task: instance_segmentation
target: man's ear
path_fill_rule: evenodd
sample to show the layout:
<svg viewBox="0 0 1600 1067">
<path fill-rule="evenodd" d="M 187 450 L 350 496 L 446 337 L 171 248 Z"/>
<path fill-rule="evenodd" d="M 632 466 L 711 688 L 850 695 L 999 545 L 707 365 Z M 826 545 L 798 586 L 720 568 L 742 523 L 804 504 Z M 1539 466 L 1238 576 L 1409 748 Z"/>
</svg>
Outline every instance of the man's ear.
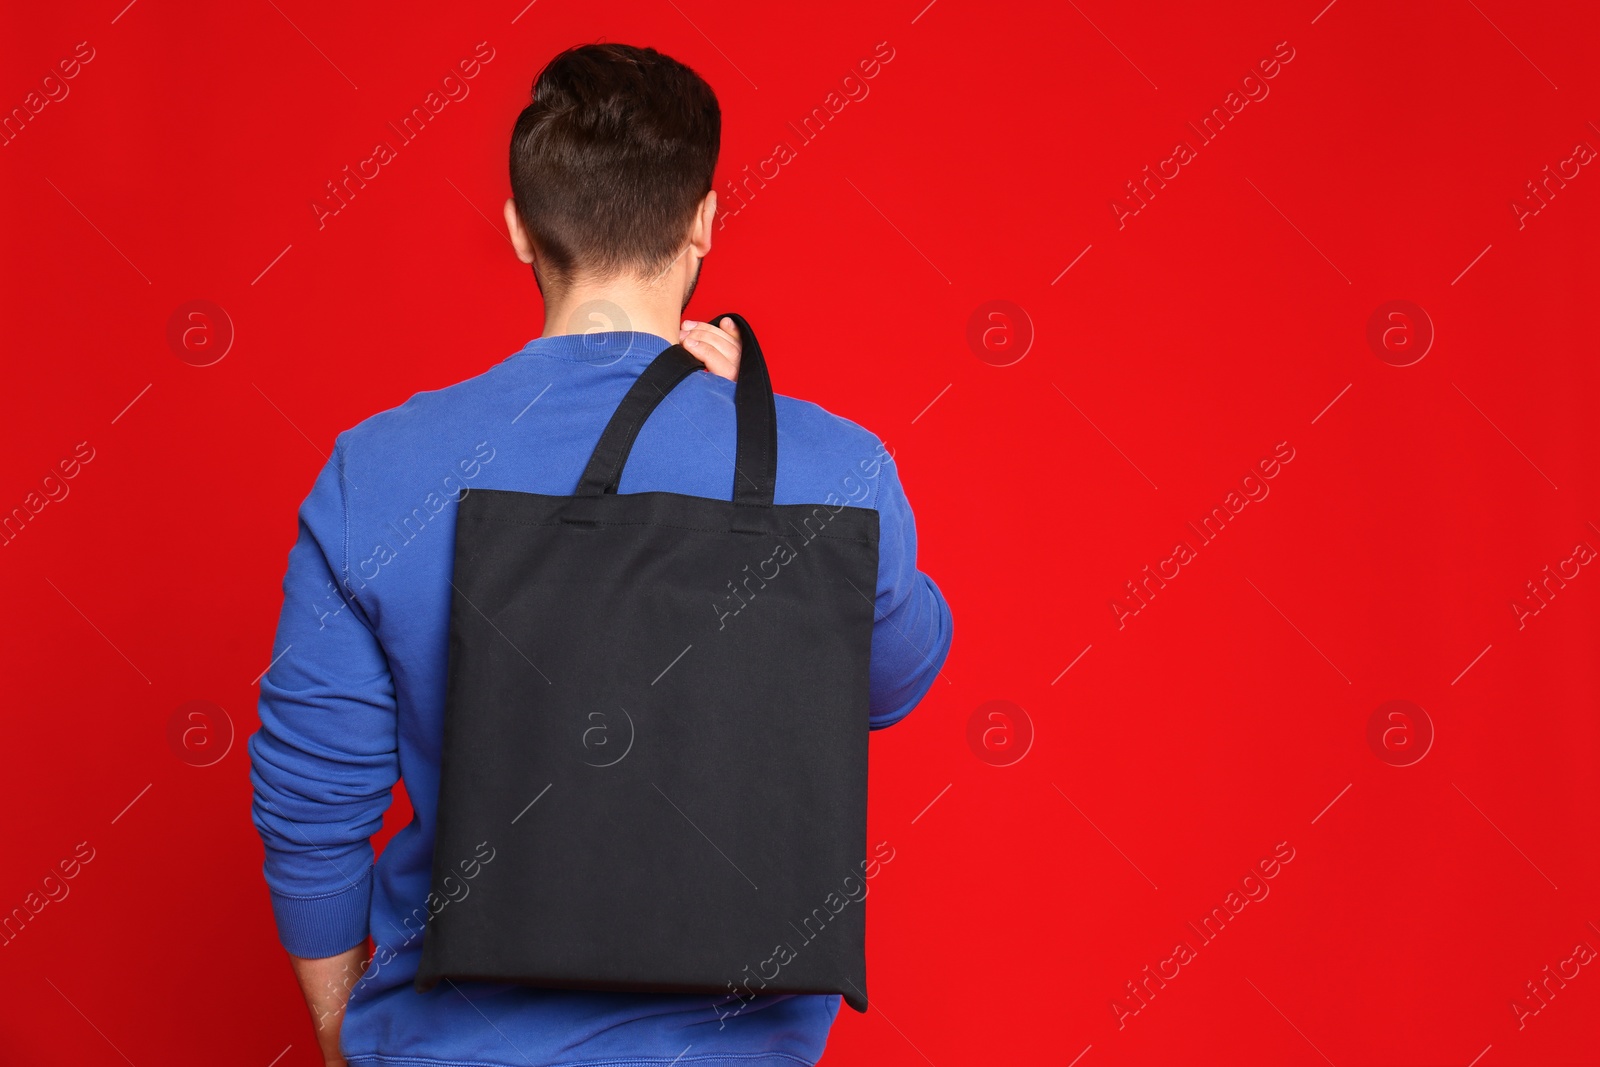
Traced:
<svg viewBox="0 0 1600 1067">
<path fill-rule="evenodd" d="M 514 200 L 508 198 L 504 205 L 504 215 L 511 241 L 519 260 L 526 264 L 533 264 L 536 257 L 533 243 L 516 209 Z"/>
<path fill-rule="evenodd" d="M 704 258 L 711 250 L 713 225 L 717 208 L 717 192 L 713 190 L 707 193 L 704 199 L 700 202 L 690 234 L 689 243 L 699 257 Z"/>
</svg>

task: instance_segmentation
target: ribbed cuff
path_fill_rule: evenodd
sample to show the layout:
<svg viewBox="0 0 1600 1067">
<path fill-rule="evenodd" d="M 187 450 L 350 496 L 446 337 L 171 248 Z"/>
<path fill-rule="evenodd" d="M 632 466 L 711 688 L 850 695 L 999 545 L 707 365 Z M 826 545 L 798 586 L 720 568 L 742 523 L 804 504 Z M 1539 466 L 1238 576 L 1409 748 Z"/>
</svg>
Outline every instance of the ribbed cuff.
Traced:
<svg viewBox="0 0 1600 1067">
<path fill-rule="evenodd" d="M 303 958 L 314 959 L 335 956 L 365 941 L 369 930 L 369 913 L 374 872 L 370 866 L 354 885 L 334 894 L 310 898 L 284 895 L 272 890 L 270 894 L 280 942 L 289 953 Z"/>
</svg>

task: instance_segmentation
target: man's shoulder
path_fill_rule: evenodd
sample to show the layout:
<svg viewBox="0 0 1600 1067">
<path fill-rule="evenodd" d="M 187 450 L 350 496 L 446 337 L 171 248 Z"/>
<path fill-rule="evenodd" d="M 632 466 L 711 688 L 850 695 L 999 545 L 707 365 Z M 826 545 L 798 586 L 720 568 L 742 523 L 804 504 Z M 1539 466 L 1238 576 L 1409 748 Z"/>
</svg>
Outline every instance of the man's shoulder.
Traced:
<svg viewBox="0 0 1600 1067">
<path fill-rule="evenodd" d="M 491 463 L 518 429 L 513 420 L 534 396 L 522 396 L 525 384 L 501 362 L 477 374 L 439 388 L 417 391 L 400 403 L 366 417 L 336 436 L 336 456 L 349 521 L 356 522 L 360 514 L 386 515 L 398 501 L 410 508 L 415 501 L 458 496 L 463 487 L 480 484 L 482 472 L 499 468 Z"/>
<path fill-rule="evenodd" d="M 856 505 L 878 508 L 883 499 L 880 493 L 881 473 L 894 459 L 882 439 L 870 430 L 815 403 L 781 395 L 774 397 L 778 415 L 780 487 L 787 483 L 796 499 L 811 499 L 824 490 Z"/>
<path fill-rule="evenodd" d="M 509 360 L 441 388 L 418 391 L 399 404 L 371 415 L 337 435 L 339 457 L 348 492 L 360 499 L 412 492 L 415 484 L 438 481 L 438 472 L 452 469 L 473 470 L 508 444 L 516 455 L 545 446 L 570 452 L 574 430 L 583 435 L 569 413 L 556 419 L 562 430 L 553 439 L 529 428 L 556 414 L 541 410 L 549 404 L 573 403 L 575 394 L 564 386 L 543 397 L 552 375 L 520 373 L 516 360 Z M 774 399 L 778 420 L 780 483 L 805 496 L 813 495 L 824 481 L 830 491 L 845 477 L 865 471 L 873 482 L 881 466 L 893 461 L 883 441 L 869 429 L 812 401 L 779 394 Z M 686 380 L 674 393 L 674 403 L 657 409 L 670 416 L 660 432 L 692 434 L 698 442 L 710 438 L 731 456 L 734 419 L 734 383 L 707 373 Z M 593 411 L 596 435 L 609 412 Z M 683 417 L 692 429 L 673 425 L 673 413 Z"/>
<path fill-rule="evenodd" d="M 515 418 L 539 395 L 540 382 L 522 382 L 513 374 L 511 361 L 501 361 L 479 373 L 443 387 L 416 392 L 401 403 L 368 416 L 338 435 L 340 445 L 379 449 L 459 425 L 463 417 L 481 416 Z M 813 402 L 781 394 L 774 394 L 780 434 L 804 448 L 874 452 L 882 442 L 866 428 Z M 697 383 L 731 406 L 735 383 L 707 374 Z"/>
<path fill-rule="evenodd" d="M 442 387 L 418 391 L 397 405 L 378 411 L 338 434 L 335 440 L 348 461 L 353 456 L 395 462 L 425 446 L 447 444 L 457 438 L 481 432 L 491 426 L 506 426 L 532 397 L 519 399 L 521 389 L 502 361 L 477 374 Z"/>
<path fill-rule="evenodd" d="M 777 394 L 775 399 L 780 437 L 788 437 L 804 447 L 815 447 L 848 453 L 861 452 L 872 455 L 883 446 L 878 436 L 863 426 L 814 402 Z"/>
</svg>

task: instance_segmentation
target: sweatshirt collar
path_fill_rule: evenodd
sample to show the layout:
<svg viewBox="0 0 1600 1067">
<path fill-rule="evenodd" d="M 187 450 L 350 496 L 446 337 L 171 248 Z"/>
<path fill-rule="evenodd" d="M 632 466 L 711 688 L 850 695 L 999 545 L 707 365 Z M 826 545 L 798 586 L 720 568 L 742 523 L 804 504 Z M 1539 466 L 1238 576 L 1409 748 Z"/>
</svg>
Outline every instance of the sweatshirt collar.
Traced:
<svg viewBox="0 0 1600 1067">
<path fill-rule="evenodd" d="M 673 343 L 651 332 L 630 331 L 597 331 L 580 334 L 568 334 L 533 338 L 515 355 L 532 354 L 570 361 L 603 366 L 625 361 L 650 361 Z"/>
</svg>

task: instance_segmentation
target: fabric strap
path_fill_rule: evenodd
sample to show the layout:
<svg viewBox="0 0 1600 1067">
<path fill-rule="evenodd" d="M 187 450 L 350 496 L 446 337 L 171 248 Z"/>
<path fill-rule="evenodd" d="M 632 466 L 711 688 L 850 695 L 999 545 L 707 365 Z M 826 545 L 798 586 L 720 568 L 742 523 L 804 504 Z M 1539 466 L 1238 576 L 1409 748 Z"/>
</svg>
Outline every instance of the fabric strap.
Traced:
<svg viewBox="0 0 1600 1067">
<path fill-rule="evenodd" d="M 727 317 L 737 324 L 742 346 L 734 400 L 737 422 L 737 445 L 732 500 L 741 506 L 772 507 L 776 483 L 777 451 L 775 403 L 767 367 L 755 334 L 743 317 L 732 312 L 708 320 L 714 324 Z M 615 493 L 633 444 L 649 415 L 685 377 L 704 366 L 680 344 L 674 344 L 658 355 L 632 385 L 605 428 L 577 487 L 576 496 L 594 496 Z"/>
</svg>

